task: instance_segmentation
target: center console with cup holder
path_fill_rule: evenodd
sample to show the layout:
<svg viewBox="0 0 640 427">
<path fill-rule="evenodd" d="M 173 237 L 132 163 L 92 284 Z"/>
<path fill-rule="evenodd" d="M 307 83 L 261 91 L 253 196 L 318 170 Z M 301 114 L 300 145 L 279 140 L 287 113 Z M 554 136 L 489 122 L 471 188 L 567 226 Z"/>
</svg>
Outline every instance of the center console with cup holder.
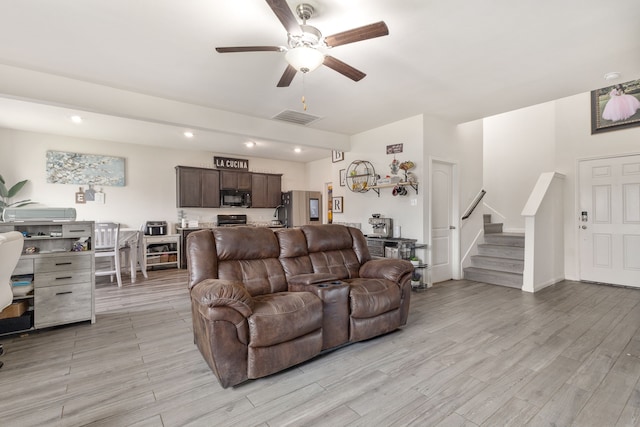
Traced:
<svg viewBox="0 0 640 427">
<path fill-rule="evenodd" d="M 310 292 L 315 294 L 322 300 L 323 306 L 323 343 L 322 350 L 339 346 L 348 342 L 349 338 L 349 333 L 348 328 L 343 327 L 349 322 L 349 306 L 348 302 L 349 294 L 349 284 L 340 280 L 329 281 L 311 284 L 289 284 L 289 291 L 300 292 Z"/>
</svg>

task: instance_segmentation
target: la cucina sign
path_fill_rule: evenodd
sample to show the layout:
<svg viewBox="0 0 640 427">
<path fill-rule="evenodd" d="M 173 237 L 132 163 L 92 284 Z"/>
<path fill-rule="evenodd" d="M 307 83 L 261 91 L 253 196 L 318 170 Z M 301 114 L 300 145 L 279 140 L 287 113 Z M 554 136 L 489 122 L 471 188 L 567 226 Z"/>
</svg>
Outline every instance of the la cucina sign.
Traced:
<svg viewBox="0 0 640 427">
<path fill-rule="evenodd" d="M 214 164 L 217 169 L 240 170 L 245 171 L 249 171 L 249 163 L 248 159 L 240 159 L 234 158 L 220 157 L 214 156 Z"/>
</svg>

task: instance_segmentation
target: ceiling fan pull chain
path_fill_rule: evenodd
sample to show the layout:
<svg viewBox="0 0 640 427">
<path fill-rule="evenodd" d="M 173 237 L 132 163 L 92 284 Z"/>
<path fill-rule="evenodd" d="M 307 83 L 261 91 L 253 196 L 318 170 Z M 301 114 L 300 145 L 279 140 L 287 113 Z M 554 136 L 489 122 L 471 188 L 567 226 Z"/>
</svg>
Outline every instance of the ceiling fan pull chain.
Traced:
<svg viewBox="0 0 640 427">
<path fill-rule="evenodd" d="M 305 90 L 305 77 L 306 73 L 303 73 L 302 75 L 303 93 L 301 99 L 303 106 L 303 110 L 305 111 L 307 110 L 307 106 L 305 96 L 304 94 Z"/>
</svg>

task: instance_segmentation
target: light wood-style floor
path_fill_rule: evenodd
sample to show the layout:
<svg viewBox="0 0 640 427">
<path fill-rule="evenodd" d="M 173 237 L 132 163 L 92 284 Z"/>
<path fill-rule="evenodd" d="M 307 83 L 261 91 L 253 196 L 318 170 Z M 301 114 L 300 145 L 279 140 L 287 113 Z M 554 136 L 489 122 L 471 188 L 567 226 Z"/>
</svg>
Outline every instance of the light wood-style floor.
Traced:
<svg viewBox="0 0 640 427">
<path fill-rule="evenodd" d="M 408 325 L 399 331 L 365 342 L 351 345 L 275 375 L 226 390 L 221 388 L 193 344 L 185 270 L 150 271 L 150 278 L 119 288 L 106 282 L 97 285 L 97 324 L 85 323 L 33 333 L 24 337 L 0 338 L 5 345 L 4 367 L 0 372 L 0 426 L 184 426 L 407 426 L 522 426 L 631 426 L 640 424 L 640 291 L 566 281 L 534 295 L 508 288 L 467 281 L 447 282 L 413 295 Z"/>
</svg>

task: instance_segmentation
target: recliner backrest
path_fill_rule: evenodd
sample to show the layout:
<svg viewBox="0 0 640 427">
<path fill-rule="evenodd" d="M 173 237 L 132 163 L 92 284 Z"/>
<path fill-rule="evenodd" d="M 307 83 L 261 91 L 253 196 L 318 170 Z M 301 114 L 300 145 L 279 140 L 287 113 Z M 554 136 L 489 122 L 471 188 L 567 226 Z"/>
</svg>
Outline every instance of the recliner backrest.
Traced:
<svg viewBox="0 0 640 427">
<path fill-rule="evenodd" d="M 287 291 L 288 287 L 284 270 L 278 258 L 280 253 L 278 241 L 272 230 L 268 228 L 252 227 L 232 227 L 226 228 L 222 227 L 213 229 L 217 261 L 217 279 L 241 281 L 251 296 Z"/>
<path fill-rule="evenodd" d="M 303 274 L 313 273 L 313 267 L 310 259 L 305 236 L 301 229 L 297 228 L 285 228 L 274 231 L 279 242 L 280 252 L 279 258 L 285 272 L 287 278 Z"/>
<path fill-rule="evenodd" d="M 329 273 L 341 279 L 359 278 L 359 271 L 361 264 L 354 248 L 354 240 L 348 227 L 336 224 L 328 225 L 307 225 L 300 227 L 305 236 L 310 259 L 314 273 Z"/>
</svg>

